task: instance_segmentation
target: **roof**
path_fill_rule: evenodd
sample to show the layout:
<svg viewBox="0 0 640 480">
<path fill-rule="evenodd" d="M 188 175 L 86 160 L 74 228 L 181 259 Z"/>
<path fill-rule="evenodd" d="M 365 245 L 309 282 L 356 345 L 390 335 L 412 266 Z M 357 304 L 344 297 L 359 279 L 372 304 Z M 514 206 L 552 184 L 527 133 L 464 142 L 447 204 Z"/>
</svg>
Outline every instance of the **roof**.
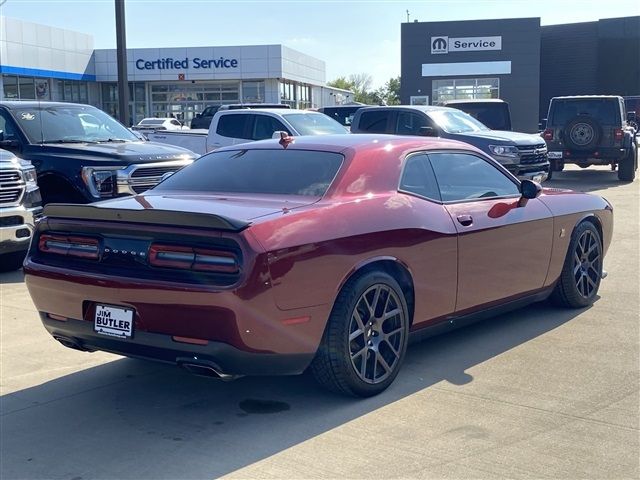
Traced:
<svg viewBox="0 0 640 480">
<path fill-rule="evenodd" d="M 507 103 L 501 99 L 496 99 L 490 98 L 492 99 L 467 99 L 453 100 L 449 100 L 441 102 L 443 106 L 454 104 L 459 104 L 482 103 Z"/>
<path fill-rule="evenodd" d="M 366 106 L 362 109 L 372 110 L 373 109 L 394 109 L 403 110 L 409 109 L 416 110 L 425 112 L 436 111 L 449 111 L 456 110 L 449 107 L 441 106 L 405 105 L 394 105 L 390 106 Z"/>
<path fill-rule="evenodd" d="M 65 102 L 35 101 L 0 101 L 0 105 L 6 107 L 10 109 L 19 108 L 38 108 L 55 106 L 66 107 L 72 106 L 89 107 L 93 107 L 90 105 L 82 104 Z"/>
<path fill-rule="evenodd" d="M 319 150 L 333 152 L 342 152 L 348 149 L 361 150 L 375 149 L 383 146 L 398 147 L 404 149 L 462 149 L 479 151 L 473 147 L 460 141 L 429 137 L 391 135 L 383 134 L 347 134 L 296 136 L 286 149 Z M 255 149 L 279 149 L 283 148 L 278 139 L 270 139 L 246 143 L 220 148 L 215 151 Z"/>
<path fill-rule="evenodd" d="M 613 95 L 574 95 L 570 96 L 560 96 L 554 97 L 551 99 L 622 99 L 622 97 L 621 96 Z"/>
</svg>

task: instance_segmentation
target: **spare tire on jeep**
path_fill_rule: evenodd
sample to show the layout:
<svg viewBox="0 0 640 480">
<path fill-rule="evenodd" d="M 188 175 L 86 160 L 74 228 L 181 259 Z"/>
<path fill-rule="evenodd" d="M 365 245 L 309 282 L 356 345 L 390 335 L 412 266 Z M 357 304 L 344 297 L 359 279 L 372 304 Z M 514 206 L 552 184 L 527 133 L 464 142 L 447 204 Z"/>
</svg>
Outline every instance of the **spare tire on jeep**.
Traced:
<svg viewBox="0 0 640 480">
<path fill-rule="evenodd" d="M 599 143 L 602 135 L 602 129 L 599 123 L 591 117 L 583 115 L 578 115 L 567 123 L 564 129 L 564 141 L 567 147 L 574 150 L 586 151 L 595 149 Z"/>
</svg>

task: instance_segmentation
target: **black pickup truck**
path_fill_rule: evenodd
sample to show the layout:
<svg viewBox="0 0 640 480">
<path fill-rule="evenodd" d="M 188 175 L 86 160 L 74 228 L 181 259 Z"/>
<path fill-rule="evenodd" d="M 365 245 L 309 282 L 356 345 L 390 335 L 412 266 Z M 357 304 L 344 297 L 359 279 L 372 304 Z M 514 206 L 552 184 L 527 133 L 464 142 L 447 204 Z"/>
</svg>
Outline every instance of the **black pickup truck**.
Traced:
<svg viewBox="0 0 640 480">
<path fill-rule="evenodd" d="M 191 151 L 177 147 L 143 141 L 124 126 L 102 111 L 89 105 L 49 102 L 8 102 L 0 102 L 0 148 L 10 151 L 20 158 L 31 162 L 36 169 L 43 202 L 88 203 L 112 197 L 142 193 L 159 182 L 165 173 L 175 171 L 192 162 L 198 156 Z"/>
</svg>

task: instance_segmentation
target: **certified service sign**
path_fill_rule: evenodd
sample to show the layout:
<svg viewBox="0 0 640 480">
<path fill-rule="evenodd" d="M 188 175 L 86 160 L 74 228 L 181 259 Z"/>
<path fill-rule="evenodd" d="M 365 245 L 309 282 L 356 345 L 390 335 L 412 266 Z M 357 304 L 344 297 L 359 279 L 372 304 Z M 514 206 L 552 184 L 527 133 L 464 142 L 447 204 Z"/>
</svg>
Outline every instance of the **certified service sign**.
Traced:
<svg viewBox="0 0 640 480">
<path fill-rule="evenodd" d="M 457 38 L 445 36 L 436 36 L 431 38 L 431 54 L 446 54 L 452 52 L 475 51 L 502 50 L 502 36 L 478 37 L 463 37 Z"/>
</svg>

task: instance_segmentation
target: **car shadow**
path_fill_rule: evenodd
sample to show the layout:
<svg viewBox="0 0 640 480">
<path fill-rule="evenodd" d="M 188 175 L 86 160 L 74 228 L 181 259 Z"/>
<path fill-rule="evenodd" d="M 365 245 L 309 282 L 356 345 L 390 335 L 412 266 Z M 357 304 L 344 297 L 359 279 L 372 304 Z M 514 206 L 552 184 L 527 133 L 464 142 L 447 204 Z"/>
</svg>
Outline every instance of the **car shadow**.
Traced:
<svg viewBox="0 0 640 480">
<path fill-rule="evenodd" d="M 6 285 L 22 283 L 24 282 L 24 275 L 22 269 L 18 269 L 18 270 L 6 272 L 0 272 L 0 285 Z"/>
<path fill-rule="evenodd" d="M 575 169 L 565 170 L 561 172 L 553 172 L 553 178 L 544 182 L 543 187 L 571 189 L 576 191 L 589 192 L 624 186 L 632 182 L 619 181 L 617 176 L 617 172 L 611 171 L 609 167 L 602 167 L 598 168 L 592 167 L 584 169 Z"/>
<path fill-rule="evenodd" d="M 561 326 L 584 311 L 559 309 L 540 303 L 443 335 L 411 345 L 401 372 L 392 386 L 382 394 L 368 399 L 353 399 L 327 392 L 317 385 L 309 374 L 292 377 L 252 377 L 227 383 L 191 375 L 175 367 L 131 359 L 120 359 L 0 397 L 2 421 L 2 478 L 211 478 L 229 473 L 278 453 L 416 393 L 443 383 L 462 385 L 474 381 L 469 369 Z M 78 363 L 87 354 L 78 352 Z"/>
</svg>

